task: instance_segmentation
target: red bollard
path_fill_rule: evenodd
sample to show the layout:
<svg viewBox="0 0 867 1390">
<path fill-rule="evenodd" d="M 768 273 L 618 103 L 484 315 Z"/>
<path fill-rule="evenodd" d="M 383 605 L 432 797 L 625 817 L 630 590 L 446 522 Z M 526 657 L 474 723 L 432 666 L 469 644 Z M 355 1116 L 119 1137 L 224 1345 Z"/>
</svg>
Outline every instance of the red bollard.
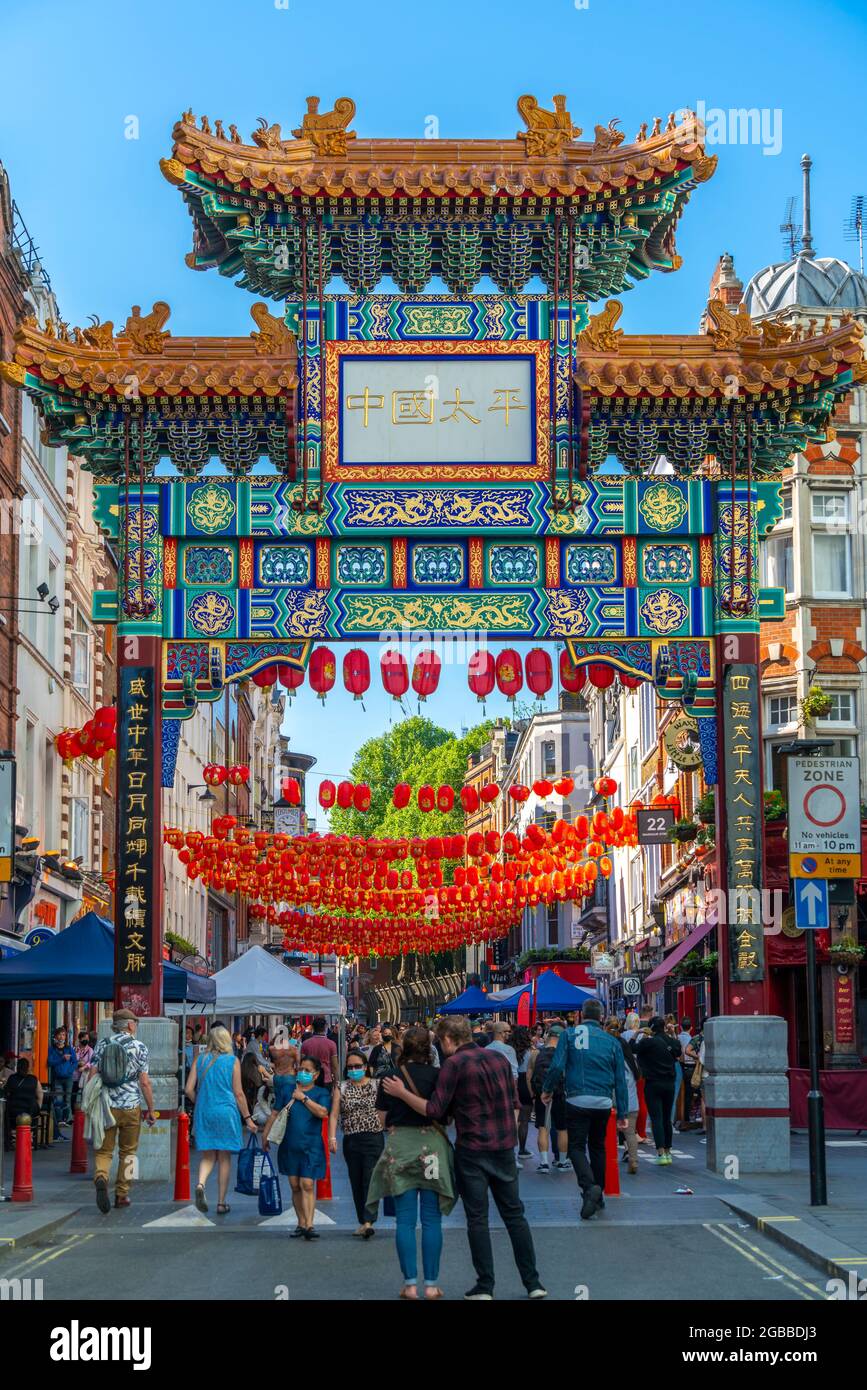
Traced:
<svg viewBox="0 0 867 1390">
<path fill-rule="evenodd" d="M 189 1140 L 190 1118 L 188 1114 L 182 1110 L 178 1113 L 177 1121 L 176 1167 L 175 1172 L 174 1200 L 189 1202 L 191 1197 L 190 1176 L 190 1144 Z"/>
<path fill-rule="evenodd" d="M 639 1103 L 639 1108 L 636 1123 L 636 1133 L 640 1140 L 646 1140 L 647 1136 L 647 1123 L 648 1113 L 644 1097 L 645 1083 L 643 1077 L 638 1079 L 637 1084 L 637 1088 Z"/>
<path fill-rule="evenodd" d="M 70 1173 L 86 1173 L 88 1169 L 87 1147 L 84 1134 L 85 1124 L 85 1115 L 80 1106 L 74 1110 L 71 1154 Z"/>
<path fill-rule="evenodd" d="M 27 1202 L 33 1200 L 32 1172 L 32 1140 L 31 1117 L 25 1114 L 18 1117 L 16 1127 L 16 1140 L 13 1188 L 11 1200 L 15 1202 Z"/>
<path fill-rule="evenodd" d="M 616 1123 L 616 1113 L 613 1108 L 610 1113 L 606 1134 L 605 1149 L 606 1166 L 605 1170 L 606 1176 L 604 1193 L 606 1197 L 610 1196 L 621 1195 L 619 1171 L 619 1164 L 618 1141 Z"/>
<path fill-rule="evenodd" d="M 326 1158 L 326 1174 L 324 1178 L 317 1181 L 316 1188 L 316 1200 L 332 1200 L 332 1194 L 329 1135 L 329 1124 L 327 1116 L 323 1121 L 323 1140 Z"/>
</svg>

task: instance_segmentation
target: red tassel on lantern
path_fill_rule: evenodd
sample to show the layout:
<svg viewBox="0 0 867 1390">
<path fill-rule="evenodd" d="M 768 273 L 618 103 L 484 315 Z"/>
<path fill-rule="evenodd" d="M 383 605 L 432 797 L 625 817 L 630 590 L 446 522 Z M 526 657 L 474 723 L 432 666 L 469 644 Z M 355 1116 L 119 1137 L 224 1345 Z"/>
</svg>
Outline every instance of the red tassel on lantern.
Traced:
<svg viewBox="0 0 867 1390">
<path fill-rule="evenodd" d="M 495 684 L 495 661 L 492 653 L 483 649 L 475 651 L 470 658 L 468 665 L 468 684 L 470 691 L 476 695 L 478 700 L 483 703 L 492 692 Z"/>
<path fill-rule="evenodd" d="M 516 650 L 507 648 L 499 653 L 495 662 L 495 675 L 497 687 L 501 693 L 513 702 L 523 687 L 523 673 L 521 659 Z"/>
<path fill-rule="evenodd" d="M 359 648 L 354 648 L 345 654 L 343 662 L 343 679 L 345 687 L 355 700 L 362 700 L 370 685 L 370 663 L 366 652 Z"/>
<path fill-rule="evenodd" d="M 539 699 L 543 699 L 551 689 L 553 684 L 553 671 L 550 655 L 543 648 L 535 647 L 527 655 L 525 661 L 525 669 L 527 685 L 531 692 Z"/>
<path fill-rule="evenodd" d="M 419 653 L 414 662 L 412 677 L 412 687 L 421 702 L 435 692 L 438 686 L 441 672 L 441 661 L 438 655 L 432 650 L 427 650 Z"/>
<path fill-rule="evenodd" d="M 586 683 L 587 675 L 585 666 L 576 667 L 572 662 L 566 649 L 560 652 L 559 660 L 560 682 L 565 691 L 575 694 L 580 693 Z"/>
<path fill-rule="evenodd" d="M 336 677 L 336 664 L 333 652 L 328 647 L 317 647 L 311 655 L 309 665 L 309 681 L 318 698 L 324 702 L 327 694 L 334 686 Z"/>
<path fill-rule="evenodd" d="M 399 702 L 409 689 L 409 679 L 407 663 L 403 655 L 399 652 L 389 650 L 384 653 L 380 661 L 382 682 L 385 691 Z"/>
</svg>

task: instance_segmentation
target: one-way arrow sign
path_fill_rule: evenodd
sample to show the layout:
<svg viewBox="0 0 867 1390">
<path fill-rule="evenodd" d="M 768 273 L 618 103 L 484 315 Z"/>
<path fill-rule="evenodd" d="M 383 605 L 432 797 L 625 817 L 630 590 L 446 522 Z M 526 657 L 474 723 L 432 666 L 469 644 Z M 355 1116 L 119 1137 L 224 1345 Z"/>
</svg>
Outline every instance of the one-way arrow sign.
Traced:
<svg viewBox="0 0 867 1390">
<path fill-rule="evenodd" d="M 830 926 L 828 881 L 823 879 L 812 880 L 806 879 L 797 879 L 792 881 L 794 886 L 795 918 L 796 926 L 803 929 L 826 930 Z"/>
</svg>

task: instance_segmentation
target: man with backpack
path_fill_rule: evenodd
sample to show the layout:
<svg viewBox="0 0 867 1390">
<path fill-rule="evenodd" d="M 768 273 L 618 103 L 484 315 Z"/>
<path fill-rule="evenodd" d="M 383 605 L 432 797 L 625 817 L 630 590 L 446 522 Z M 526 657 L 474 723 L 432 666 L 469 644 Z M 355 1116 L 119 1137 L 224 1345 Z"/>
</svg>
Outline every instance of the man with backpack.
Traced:
<svg viewBox="0 0 867 1390">
<path fill-rule="evenodd" d="M 536 1126 L 539 1157 L 538 1171 L 545 1174 L 551 1171 L 549 1164 L 551 1140 L 550 1136 L 556 1133 L 556 1152 L 554 1167 L 560 1171 L 569 1171 L 571 1166 L 567 1156 L 568 1145 L 565 1094 L 562 1084 L 558 1085 L 547 1101 L 543 1100 L 543 1094 L 547 1089 L 546 1080 L 548 1069 L 554 1057 L 563 1029 L 560 1024 L 551 1024 L 546 1031 L 543 1046 L 532 1052 L 527 1071 L 527 1083 L 534 1101 L 534 1117 Z"/>
<path fill-rule="evenodd" d="M 136 1157 L 143 1114 L 141 1103 L 143 1095 L 147 1108 L 144 1112 L 145 1122 L 152 1126 L 155 1120 L 153 1093 L 148 1071 L 149 1053 L 147 1047 L 135 1037 L 138 1020 L 129 1009 L 115 1010 L 112 1019 L 112 1033 L 97 1043 L 91 1069 L 96 1070 L 107 1094 L 114 1123 L 106 1129 L 102 1143 L 96 1148 L 94 1157 L 96 1198 L 97 1207 L 105 1215 L 111 1210 L 108 1186 L 110 1168 L 117 1138 L 119 1153 L 114 1207 L 130 1207 L 129 1187 L 136 1170 Z"/>
</svg>

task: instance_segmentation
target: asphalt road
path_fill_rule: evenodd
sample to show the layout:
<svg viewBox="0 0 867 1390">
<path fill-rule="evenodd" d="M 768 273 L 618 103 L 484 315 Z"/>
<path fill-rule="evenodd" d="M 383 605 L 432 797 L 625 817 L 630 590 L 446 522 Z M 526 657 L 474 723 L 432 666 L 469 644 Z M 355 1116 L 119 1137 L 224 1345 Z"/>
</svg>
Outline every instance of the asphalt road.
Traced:
<svg viewBox="0 0 867 1390">
<path fill-rule="evenodd" d="M 179 1229 L 116 1227 L 96 1225 L 89 1216 L 61 1228 L 45 1243 L 0 1255 L 0 1278 L 41 1279 L 44 1300 L 253 1300 L 378 1301 L 396 1299 L 401 1285 L 391 1230 L 381 1230 L 371 1242 L 356 1241 L 346 1229 L 324 1227 L 317 1242 L 289 1241 L 287 1224 L 276 1228 L 218 1227 Z M 546 1225 L 534 1230 L 539 1270 L 552 1300 L 656 1300 L 702 1302 L 789 1300 L 797 1303 L 825 1298 L 824 1277 L 762 1236 L 730 1219 L 676 1225 L 643 1223 L 628 1228 L 618 1220 L 606 1226 L 604 1215 L 584 1225 Z M 475 1282 L 464 1230 L 447 1229 L 440 1282 L 448 1299 L 457 1299 Z M 524 1299 L 505 1231 L 492 1230 L 498 1280 L 496 1296 L 504 1301 Z"/>
</svg>

